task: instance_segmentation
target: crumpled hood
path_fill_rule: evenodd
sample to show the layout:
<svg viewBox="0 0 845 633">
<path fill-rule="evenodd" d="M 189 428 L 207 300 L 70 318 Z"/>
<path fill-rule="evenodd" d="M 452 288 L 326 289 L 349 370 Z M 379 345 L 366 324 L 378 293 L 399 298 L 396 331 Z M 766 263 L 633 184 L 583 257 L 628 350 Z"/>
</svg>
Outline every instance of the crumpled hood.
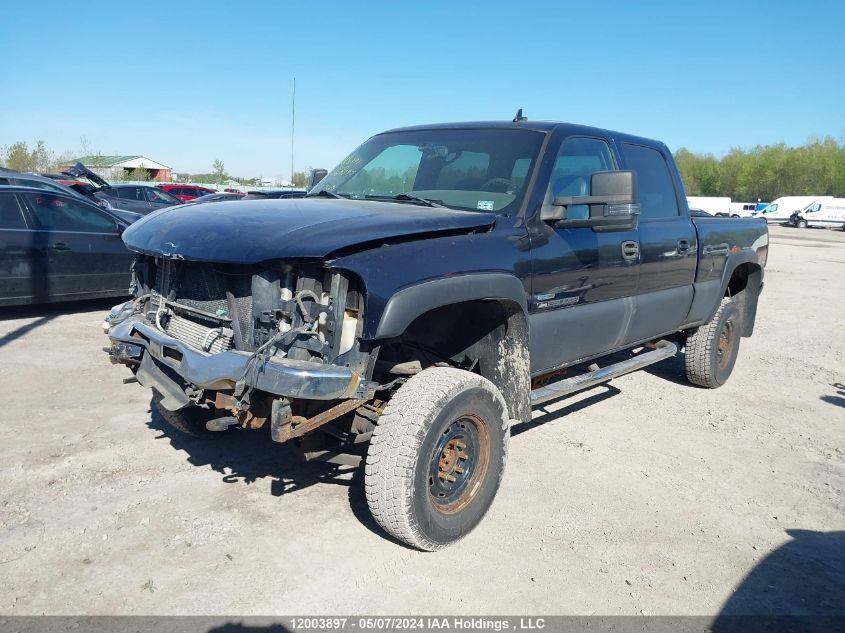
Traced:
<svg viewBox="0 0 845 633">
<path fill-rule="evenodd" d="M 368 242 L 425 234 L 483 229 L 493 225 L 496 214 L 459 211 L 402 203 L 314 198 L 306 199 L 230 201 L 169 207 L 153 213 L 132 224 L 122 235 L 127 248 L 141 253 L 189 260 L 244 264 L 251 264 L 274 259 L 297 258 L 319 258 L 341 249 Z"/>
</svg>

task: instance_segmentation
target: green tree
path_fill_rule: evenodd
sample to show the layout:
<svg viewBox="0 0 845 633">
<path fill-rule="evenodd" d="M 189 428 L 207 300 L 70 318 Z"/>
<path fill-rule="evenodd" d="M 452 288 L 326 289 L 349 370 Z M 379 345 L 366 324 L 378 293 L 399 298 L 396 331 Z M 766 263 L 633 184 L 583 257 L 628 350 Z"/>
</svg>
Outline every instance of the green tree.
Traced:
<svg viewBox="0 0 845 633">
<path fill-rule="evenodd" d="M 149 173 L 146 169 L 142 167 L 138 167 L 130 171 L 126 176 L 126 180 L 133 181 L 138 181 L 145 182 L 150 180 Z"/>
<path fill-rule="evenodd" d="M 224 164 L 219 158 L 216 158 L 212 164 L 214 182 L 219 184 L 223 183 L 227 176 Z"/>
<path fill-rule="evenodd" d="M 6 163 L 8 168 L 20 171 L 35 171 L 37 168 L 37 159 L 35 151 L 29 150 L 26 142 L 19 141 L 11 145 L 7 150 Z"/>
<path fill-rule="evenodd" d="M 303 171 L 298 172 L 294 172 L 293 177 L 293 185 L 299 188 L 303 188 L 307 187 L 309 179 L 307 174 Z"/>
</svg>

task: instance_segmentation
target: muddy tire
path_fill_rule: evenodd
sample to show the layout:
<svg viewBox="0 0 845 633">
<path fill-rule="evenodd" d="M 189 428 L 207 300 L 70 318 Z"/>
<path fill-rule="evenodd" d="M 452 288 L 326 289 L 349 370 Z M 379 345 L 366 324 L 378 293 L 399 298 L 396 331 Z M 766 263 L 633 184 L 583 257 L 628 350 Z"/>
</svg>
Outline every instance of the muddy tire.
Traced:
<svg viewBox="0 0 845 633">
<path fill-rule="evenodd" d="M 212 411 L 195 406 L 188 407 L 175 411 L 170 411 L 161 405 L 162 395 L 153 389 L 152 408 L 153 415 L 157 415 L 175 429 L 189 436 L 206 439 L 222 435 L 222 433 L 208 431 L 205 423 L 214 417 Z"/>
<path fill-rule="evenodd" d="M 685 367 L 687 379 L 692 383 L 707 388 L 717 388 L 723 385 L 730 377 L 738 355 L 741 335 L 741 320 L 737 304 L 730 298 L 724 298 L 712 319 L 706 324 L 689 332 L 685 348 Z"/>
<path fill-rule="evenodd" d="M 491 505 L 499 487 L 506 461 L 509 436 L 509 417 L 504 399 L 498 389 L 488 380 L 478 375 L 458 369 L 437 367 L 428 369 L 410 378 L 396 393 L 379 419 L 370 442 L 365 471 L 365 490 L 370 511 L 380 526 L 392 536 L 418 549 L 432 551 L 441 549 L 465 536 L 479 523 Z"/>
</svg>

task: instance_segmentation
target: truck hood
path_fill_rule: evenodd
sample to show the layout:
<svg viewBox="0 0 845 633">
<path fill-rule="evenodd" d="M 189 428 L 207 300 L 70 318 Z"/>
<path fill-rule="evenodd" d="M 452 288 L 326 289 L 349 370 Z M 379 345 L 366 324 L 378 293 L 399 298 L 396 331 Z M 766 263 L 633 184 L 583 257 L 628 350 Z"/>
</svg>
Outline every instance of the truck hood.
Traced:
<svg viewBox="0 0 845 633">
<path fill-rule="evenodd" d="M 229 201 L 169 207 L 153 213 L 132 224 L 122 235 L 127 248 L 144 254 L 190 260 L 245 264 L 285 258 L 322 258 L 335 251 L 368 243 L 378 243 L 413 236 L 436 236 L 443 233 L 468 232 L 490 228 L 495 223 L 496 214 L 461 211 L 401 203 L 338 199 L 309 198 L 305 199 Z"/>
</svg>

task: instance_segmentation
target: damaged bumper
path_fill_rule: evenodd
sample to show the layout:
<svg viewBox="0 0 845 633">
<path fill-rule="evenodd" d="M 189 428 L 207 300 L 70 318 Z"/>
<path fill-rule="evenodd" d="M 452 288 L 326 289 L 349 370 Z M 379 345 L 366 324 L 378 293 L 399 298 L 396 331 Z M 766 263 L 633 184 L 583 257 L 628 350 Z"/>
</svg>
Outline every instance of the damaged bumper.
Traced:
<svg viewBox="0 0 845 633">
<path fill-rule="evenodd" d="M 161 404 L 172 411 L 193 403 L 201 390 L 232 390 L 240 380 L 246 385 L 279 396 L 296 399 L 333 400 L 360 397 L 363 387 L 360 375 L 346 367 L 291 359 L 270 359 L 265 362 L 254 364 L 248 373 L 251 353 L 233 350 L 212 354 L 200 352 L 169 336 L 146 322 L 140 317 L 131 317 L 110 327 L 108 333 L 111 342 L 109 353 L 111 361 L 137 367 L 135 377 L 142 386 L 155 389 L 164 396 Z"/>
</svg>

